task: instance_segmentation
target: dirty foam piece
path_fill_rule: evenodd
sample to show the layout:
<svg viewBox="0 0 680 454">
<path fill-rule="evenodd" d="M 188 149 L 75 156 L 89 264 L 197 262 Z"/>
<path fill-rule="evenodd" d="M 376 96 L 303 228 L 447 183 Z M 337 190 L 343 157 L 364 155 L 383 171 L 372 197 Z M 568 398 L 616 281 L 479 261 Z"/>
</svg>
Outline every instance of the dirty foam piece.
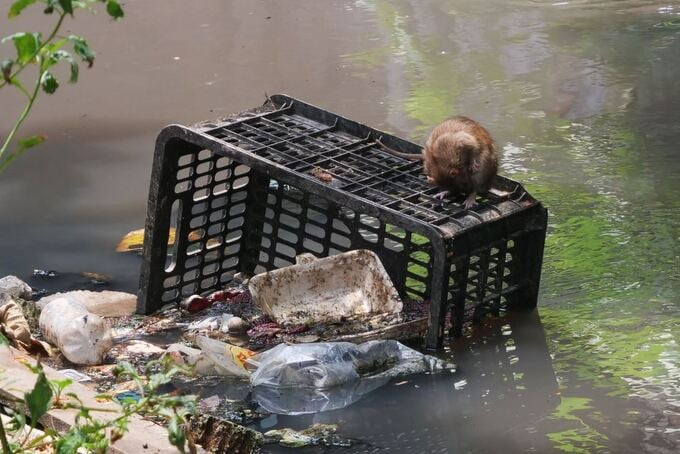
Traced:
<svg viewBox="0 0 680 454">
<path fill-rule="evenodd" d="M 20 298 L 26 300 L 30 300 L 32 297 L 32 288 L 26 283 L 17 277 L 12 275 L 8 275 L 0 279 L 0 293 L 4 293 L 8 294 L 13 298 Z"/>
<path fill-rule="evenodd" d="M 308 255 L 301 257 L 298 264 L 253 276 L 248 283 L 253 301 L 260 308 L 273 320 L 280 324 L 294 324 L 299 325 L 342 321 L 347 319 L 366 318 L 387 314 L 399 314 L 402 310 L 403 304 L 387 273 L 376 254 L 367 250 L 356 250 L 337 255 L 314 260 Z"/>
<path fill-rule="evenodd" d="M 124 292 L 106 290 L 97 292 L 88 290 L 76 290 L 63 293 L 58 293 L 41 298 L 36 304 L 41 310 L 49 303 L 60 298 L 68 298 L 77 302 L 83 306 L 88 312 L 103 317 L 116 317 L 134 314 L 136 310 L 137 296 L 132 294 Z"/>
<path fill-rule="evenodd" d="M 115 347 L 116 349 L 120 348 L 123 355 L 129 356 L 133 355 L 138 356 L 146 356 L 159 355 L 165 353 L 165 350 L 153 344 L 144 341 L 138 340 L 131 340 L 119 345 Z"/>
</svg>

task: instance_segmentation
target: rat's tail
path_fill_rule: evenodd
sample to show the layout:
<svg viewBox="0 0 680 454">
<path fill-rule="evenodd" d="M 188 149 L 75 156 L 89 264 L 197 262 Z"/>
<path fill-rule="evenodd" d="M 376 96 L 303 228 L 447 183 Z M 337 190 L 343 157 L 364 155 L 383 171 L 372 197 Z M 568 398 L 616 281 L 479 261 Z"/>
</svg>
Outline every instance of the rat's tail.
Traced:
<svg viewBox="0 0 680 454">
<path fill-rule="evenodd" d="M 418 154 L 405 153 L 399 152 L 383 144 L 380 139 L 375 140 L 384 150 L 393 155 L 406 159 L 413 161 L 422 161 L 423 157 L 422 153 Z"/>
</svg>

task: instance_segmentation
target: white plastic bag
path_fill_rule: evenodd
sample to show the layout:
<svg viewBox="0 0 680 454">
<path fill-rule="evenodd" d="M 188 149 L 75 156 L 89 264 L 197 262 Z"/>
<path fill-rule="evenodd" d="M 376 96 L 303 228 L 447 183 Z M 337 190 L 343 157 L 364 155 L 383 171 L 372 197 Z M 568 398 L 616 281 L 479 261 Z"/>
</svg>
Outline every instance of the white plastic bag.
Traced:
<svg viewBox="0 0 680 454">
<path fill-rule="evenodd" d="M 73 363 L 80 364 L 96 365 L 102 363 L 104 354 L 112 347 L 113 343 L 110 330 L 104 319 L 87 311 L 79 302 L 69 298 L 58 298 L 51 301 L 43 308 L 39 320 L 39 325 L 47 341 L 59 348 L 67 359 Z"/>
<path fill-rule="evenodd" d="M 394 340 L 374 340 L 357 345 L 346 342 L 311 343 L 290 345 L 282 344 L 248 359 L 247 365 L 257 368 L 250 378 L 252 385 L 285 388 L 297 388 L 302 387 L 318 389 L 325 389 L 359 380 L 362 377 L 395 377 L 403 375 L 444 369 L 447 365 L 436 358 L 415 351 Z"/>
</svg>

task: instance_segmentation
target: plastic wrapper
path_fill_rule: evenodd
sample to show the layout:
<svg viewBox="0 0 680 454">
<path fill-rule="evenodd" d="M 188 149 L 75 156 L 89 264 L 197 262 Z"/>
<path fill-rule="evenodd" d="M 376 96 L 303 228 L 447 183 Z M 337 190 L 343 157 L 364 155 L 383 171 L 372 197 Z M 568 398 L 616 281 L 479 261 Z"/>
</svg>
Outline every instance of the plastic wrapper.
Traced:
<svg viewBox="0 0 680 454">
<path fill-rule="evenodd" d="M 196 336 L 196 342 L 207 358 L 213 363 L 216 370 L 219 375 L 233 376 L 246 378 L 251 374 L 245 367 L 245 361 L 255 353 L 250 350 L 203 336 Z"/>
<path fill-rule="evenodd" d="M 313 343 L 291 345 L 281 344 L 265 352 L 255 355 L 247 360 L 248 368 L 256 368 L 250 378 L 251 384 L 256 387 L 265 386 L 272 388 L 298 388 L 327 389 L 354 382 L 367 377 L 381 377 L 390 378 L 410 374 L 444 369 L 448 366 L 438 359 L 413 350 L 394 340 L 374 340 L 357 345 L 346 342 Z"/>
</svg>

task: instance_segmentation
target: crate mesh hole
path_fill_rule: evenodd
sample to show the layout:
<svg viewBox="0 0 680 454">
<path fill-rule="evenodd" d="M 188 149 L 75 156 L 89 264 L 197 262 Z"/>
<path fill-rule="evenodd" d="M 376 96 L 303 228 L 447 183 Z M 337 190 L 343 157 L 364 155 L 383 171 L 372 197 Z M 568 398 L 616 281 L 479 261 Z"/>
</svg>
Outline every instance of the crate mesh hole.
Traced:
<svg viewBox="0 0 680 454">
<path fill-rule="evenodd" d="M 176 266 L 177 262 L 179 239 L 179 234 L 178 230 L 181 222 L 182 210 L 182 204 L 180 200 L 175 200 L 172 205 L 170 215 L 169 236 L 174 238 L 170 247 L 170 254 L 166 254 L 166 262 L 164 267 L 166 272 L 172 272 Z"/>
<path fill-rule="evenodd" d="M 191 164 L 194 160 L 194 154 L 190 153 L 188 154 L 184 154 L 178 157 L 178 166 L 185 166 Z"/>
</svg>

